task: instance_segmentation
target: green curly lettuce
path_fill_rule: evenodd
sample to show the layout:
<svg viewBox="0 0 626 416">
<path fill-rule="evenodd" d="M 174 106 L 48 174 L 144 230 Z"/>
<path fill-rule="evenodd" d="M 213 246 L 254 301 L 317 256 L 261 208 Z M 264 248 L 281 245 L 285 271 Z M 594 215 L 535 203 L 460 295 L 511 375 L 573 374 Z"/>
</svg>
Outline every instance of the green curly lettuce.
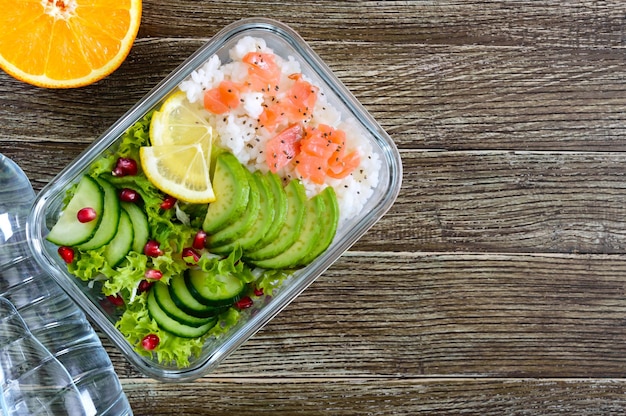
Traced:
<svg viewBox="0 0 626 416">
<path fill-rule="evenodd" d="M 121 137 L 120 145 L 116 151 L 100 158 L 91 165 L 90 170 L 90 174 L 95 177 L 103 174 L 110 173 L 113 169 L 119 157 L 124 157 L 131 158 L 135 160 L 139 160 L 139 149 L 143 146 L 148 146 L 150 143 L 149 135 L 150 123 L 154 112 L 149 112 L 131 126 Z"/>
</svg>

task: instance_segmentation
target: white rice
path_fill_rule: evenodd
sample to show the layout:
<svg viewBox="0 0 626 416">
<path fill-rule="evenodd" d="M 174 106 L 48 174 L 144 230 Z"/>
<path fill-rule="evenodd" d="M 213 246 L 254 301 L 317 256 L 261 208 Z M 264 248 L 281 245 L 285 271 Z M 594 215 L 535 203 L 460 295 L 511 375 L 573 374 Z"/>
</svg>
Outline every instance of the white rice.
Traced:
<svg viewBox="0 0 626 416">
<path fill-rule="evenodd" d="M 320 185 L 300 176 L 292 162 L 277 173 L 284 178 L 297 178 L 302 181 L 310 198 L 327 186 L 333 186 L 337 194 L 340 213 L 340 226 L 348 220 L 357 216 L 379 182 L 380 161 L 377 153 L 374 153 L 370 142 L 362 136 L 362 129 L 352 120 L 343 120 L 341 113 L 328 102 L 322 88 L 320 89 L 312 117 L 307 122 L 311 125 L 326 124 L 338 129 L 342 129 L 346 134 L 346 144 L 349 151 L 357 148 L 360 155 L 360 167 L 343 179 L 328 178 L 326 184 Z M 252 171 L 268 171 L 264 152 L 265 144 L 273 135 L 258 126 L 258 117 L 263 111 L 263 94 L 250 92 L 242 94 L 243 104 L 226 116 L 206 113 L 217 134 L 218 144 L 229 150 Z M 212 56 L 205 64 L 196 70 L 180 84 L 180 89 L 185 92 L 189 101 L 202 105 L 204 91 L 216 87 L 225 79 L 241 83 L 247 76 L 247 65 L 240 61 L 248 53 L 254 51 L 266 53 L 274 53 L 261 38 L 244 37 L 229 52 L 230 62 L 223 64 L 217 55 Z M 291 56 L 285 58 L 275 54 L 277 63 L 281 70 L 281 78 L 278 91 L 287 91 L 294 81 L 289 79 L 289 75 L 301 72 L 299 63 Z M 305 76 L 306 81 L 316 84 Z"/>
</svg>

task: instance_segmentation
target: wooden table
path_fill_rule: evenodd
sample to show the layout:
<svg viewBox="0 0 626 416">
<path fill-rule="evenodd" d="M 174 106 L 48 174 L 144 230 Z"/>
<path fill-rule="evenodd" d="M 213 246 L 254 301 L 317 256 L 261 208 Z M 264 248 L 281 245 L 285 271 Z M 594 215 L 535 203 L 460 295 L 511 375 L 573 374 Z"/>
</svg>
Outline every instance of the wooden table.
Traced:
<svg viewBox="0 0 626 416">
<path fill-rule="evenodd" d="M 47 90 L 31 87 L 0 73 L 0 151 L 19 163 L 39 190 L 153 86 L 227 23 L 249 16 L 273 17 L 290 25 L 301 34 L 396 141 L 404 167 L 402 192 L 388 214 L 282 313 L 212 373 L 192 383 L 165 384 L 143 377 L 104 339 L 136 415 L 339 414 L 343 415 L 422 414 L 622 414 L 626 407 L 626 115 L 626 4 L 620 2 L 305 1 L 181 1 L 145 0 L 140 33 L 127 60 L 115 74 L 91 86 L 74 90 Z"/>
</svg>

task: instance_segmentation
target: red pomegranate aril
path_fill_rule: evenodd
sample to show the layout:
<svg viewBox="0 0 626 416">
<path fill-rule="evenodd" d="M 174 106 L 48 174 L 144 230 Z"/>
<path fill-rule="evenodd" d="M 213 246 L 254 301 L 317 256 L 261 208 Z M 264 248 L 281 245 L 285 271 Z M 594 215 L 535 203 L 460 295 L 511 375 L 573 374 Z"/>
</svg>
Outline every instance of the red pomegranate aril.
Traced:
<svg viewBox="0 0 626 416">
<path fill-rule="evenodd" d="M 240 299 L 236 302 L 235 302 L 234 306 L 239 309 L 245 309 L 249 308 L 253 305 L 253 301 L 249 296 L 245 296 Z"/>
<path fill-rule="evenodd" d="M 153 240 L 149 240 L 144 247 L 144 254 L 150 257 L 157 257 L 163 255 L 163 251 L 160 249 L 160 245 L 157 241 Z"/>
<path fill-rule="evenodd" d="M 199 230 L 196 234 L 193 242 L 192 247 L 197 250 L 201 250 L 205 248 L 206 241 L 207 237 L 207 233 L 203 230 Z"/>
<path fill-rule="evenodd" d="M 143 338 L 141 342 L 144 349 L 149 351 L 153 350 L 158 346 L 160 341 L 159 337 L 155 334 L 148 334 Z"/>
<path fill-rule="evenodd" d="M 162 272 L 160 270 L 154 269 L 148 269 L 144 274 L 144 275 L 147 279 L 156 280 L 160 280 L 163 276 Z"/>
<path fill-rule="evenodd" d="M 57 249 L 58 253 L 65 263 L 69 264 L 73 262 L 75 255 L 74 249 L 70 247 L 64 246 L 62 246 Z"/>
<path fill-rule="evenodd" d="M 134 159 L 130 158 L 126 158 L 120 157 L 117 161 L 115 166 L 112 172 L 113 176 L 119 177 L 124 176 L 132 176 L 136 175 L 138 171 L 138 167 L 137 163 Z"/>
<path fill-rule="evenodd" d="M 264 294 L 264 290 L 261 288 L 255 288 L 254 291 L 255 296 L 262 296 Z"/>
<path fill-rule="evenodd" d="M 119 199 L 124 202 L 135 203 L 136 203 L 140 202 L 141 198 L 140 194 L 136 191 L 132 189 L 128 188 L 124 188 L 120 191 L 119 195 Z"/>
<path fill-rule="evenodd" d="M 119 295 L 108 295 L 107 298 L 113 305 L 118 306 L 122 306 L 124 305 L 124 301 L 122 297 Z"/>
<path fill-rule="evenodd" d="M 194 263 L 197 263 L 200 259 L 200 255 L 196 250 L 191 247 L 187 247 L 182 250 L 182 255 L 183 259 L 189 258 L 193 258 Z"/>
<path fill-rule="evenodd" d="M 137 289 L 137 293 L 140 294 L 145 292 L 149 290 L 152 286 L 154 282 L 150 282 L 147 280 L 142 280 L 139 284 Z"/>
<path fill-rule="evenodd" d="M 177 201 L 178 200 L 174 197 L 168 195 L 168 196 L 165 197 L 160 206 L 161 209 L 168 210 L 174 207 L 174 206 Z"/>
<path fill-rule="evenodd" d="M 90 222 L 96 219 L 97 215 L 96 210 L 90 207 L 86 207 L 81 209 L 77 212 L 77 218 L 81 223 L 85 223 Z"/>
</svg>

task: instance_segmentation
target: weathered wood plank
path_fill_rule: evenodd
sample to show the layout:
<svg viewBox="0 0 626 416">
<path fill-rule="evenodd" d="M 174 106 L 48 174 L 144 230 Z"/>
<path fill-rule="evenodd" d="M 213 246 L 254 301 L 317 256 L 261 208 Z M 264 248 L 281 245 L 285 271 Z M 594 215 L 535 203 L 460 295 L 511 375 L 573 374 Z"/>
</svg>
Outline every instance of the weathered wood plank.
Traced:
<svg viewBox="0 0 626 416">
<path fill-rule="evenodd" d="M 339 2 L 331 0 L 287 2 L 257 1 L 252 5 L 248 1 L 232 0 L 217 3 L 186 0 L 174 3 L 166 2 L 146 2 L 140 35 L 155 37 L 209 37 L 227 24 L 245 17 L 264 16 L 283 21 L 297 29 L 305 36 L 314 40 L 352 40 L 387 43 L 402 42 L 414 42 L 451 45 L 458 44 L 521 45 L 529 44 L 576 47 L 623 47 L 625 5 L 619 2 L 541 2 L 526 1 L 504 2 L 480 1 L 473 2 L 451 1 L 423 2 L 419 1 L 359 1 Z"/>
<path fill-rule="evenodd" d="M 343 257 L 271 322 L 218 367 L 213 376 L 258 378 L 273 377 L 412 377 L 433 375 L 450 376 L 541 377 L 622 377 L 626 369 L 626 354 L 622 346 L 626 343 L 624 282 L 626 259 L 622 256 L 596 255 L 535 255 L 379 253 L 352 252 Z M 115 353 L 113 359 L 120 373 L 131 378 L 140 375 Z"/>
<path fill-rule="evenodd" d="M 379 251 L 454 251 L 622 253 L 626 248 L 624 170 L 626 155 L 616 152 L 516 152 L 490 151 L 460 152 L 430 152 L 408 151 L 402 153 L 405 174 L 401 192 L 394 206 L 353 248 L 360 250 Z M 80 153 L 85 144 L 43 143 L 31 144 L 17 143 L 3 151 L 7 156 L 16 158 L 33 182 L 38 190 Z"/>
<path fill-rule="evenodd" d="M 356 246 L 360 249 L 426 251 L 475 251 L 621 253 L 626 246 L 623 180 L 626 160 L 623 153 L 495 152 L 402 152 L 405 173 L 400 197 L 390 211 Z"/>
<path fill-rule="evenodd" d="M 247 414 L 264 415 L 287 414 L 310 415 L 330 414 L 353 415 L 433 415 L 472 414 L 488 416 L 513 415 L 622 415 L 626 409 L 626 383 L 622 380 L 601 379 L 549 380 L 525 379 L 366 379 L 266 379 L 212 379 L 196 383 L 187 383 L 179 385 L 156 385 L 147 381 L 123 384 L 136 415 L 236 415 Z"/>
</svg>

